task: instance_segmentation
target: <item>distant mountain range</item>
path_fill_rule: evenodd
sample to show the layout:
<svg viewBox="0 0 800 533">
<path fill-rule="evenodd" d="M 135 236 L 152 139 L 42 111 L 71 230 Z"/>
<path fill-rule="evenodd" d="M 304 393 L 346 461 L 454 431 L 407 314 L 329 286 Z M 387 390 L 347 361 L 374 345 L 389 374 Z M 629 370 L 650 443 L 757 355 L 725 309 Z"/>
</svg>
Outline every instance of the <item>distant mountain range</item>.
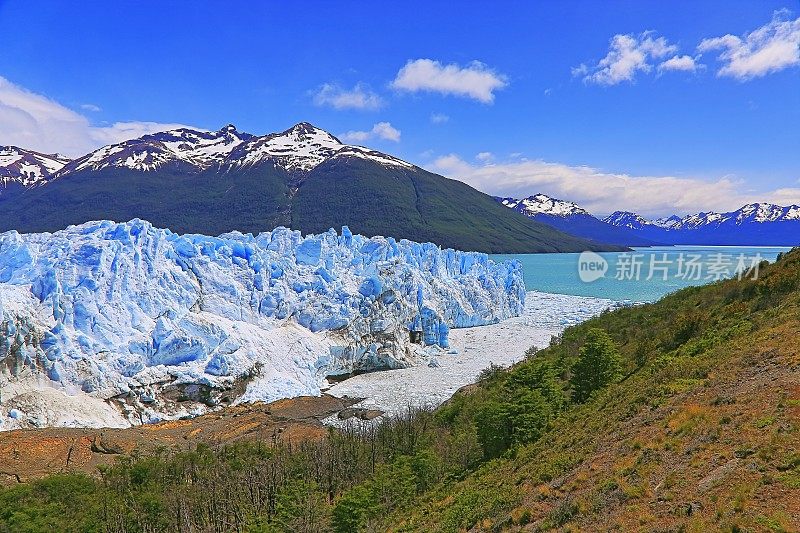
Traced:
<svg viewBox="0 0 800 533">
<path fill-rule="evenodd" d="M 180 233 L 218 234 L 234 230 L 256 233 L 282 225 L 312 234 L 347 225 L 355 234 L 391 236 L 473 251 L 520 253 L 621 249 L 563 233 L 552 227 L 503 208 L 490 197 L 457 180 L 451 180 L 384 153 L 343 143 L 331 134 L 308 123 L 300 123 L 285 131 L 261 136 L 240 132 L 232 124 L 211 132 L 185 128 L 154 134 L 104 147 L 73 160 L 10 147 L 0 148 L 0 231 L 15 230 L 26 232 L 53 231 L 90 220 L 109 219 L 120 221 L 141 218 Z"/>
<path fill-rule="evenodd" d="M 626 227 L 615 227 L 595 217 L 575 203 L 556 199 L 543 194 L 537 194 L 523 199 L 495 197 L 499 202 L 511 209 L 538 221 L 570 234 L 577 235 L 596 242 L 605 242 L 622 246 L 651 246 L 657 243 L 637 234 Z"/>
<path fill-rule="evenodd" d="M 748 204 L 735 211 L 722 213 L 706 212 L 681 217 L 675 216 L 650 220 L 632 212 L 617 211 L 602 219 L 595 217 L 575 203 L 559 200 L 543 194 L 538 194 L 522 199 L 495 197 L 500 203 L 533 219 L 550 225 L 562 231 L 599 242 L 605 242 L 628 246 L 691 244 L 700 245 L 754 245 L 794 246 L 800 244 L 800 206 L 780 206 L 768 203 Z"/>
</svg>

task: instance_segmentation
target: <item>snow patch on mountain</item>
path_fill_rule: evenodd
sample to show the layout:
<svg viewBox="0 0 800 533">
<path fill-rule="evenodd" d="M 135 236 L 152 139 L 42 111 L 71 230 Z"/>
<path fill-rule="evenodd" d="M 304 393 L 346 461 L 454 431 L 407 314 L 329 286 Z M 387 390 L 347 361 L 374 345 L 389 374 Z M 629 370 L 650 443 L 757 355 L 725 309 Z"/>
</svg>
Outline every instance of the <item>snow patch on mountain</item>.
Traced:
<svg viewBox="0 0 800 533">
<path fill-rule="evenodd" d="M 726 215 L 735 216 L 736 223 L 754 222 L 759 223 L 793 220 L 800 220 L 800 206 L 792 205 L 784 207 L 772 204 L 764 203 L 758 203 L 756 204 L 749 204 L 732 213 Z"/>
<path fill-rule="evenodd" d="M 586 215 L 591 216 L 590 213 L 573 202 L 563 201 L 544 194 L 537 194 L 522 199 L 518 199 L 509 197 L 505 198 L 497 198 L 502 204 L 529 217 L 533 217 L 539 214 L 550 215 L 560 217 L 567 217 L 577 215 Z"/>
<path fill-rule="evenodd" d="M 282 227 L 256 236 L 233 233 L 215 237 L 175 234 L 135 219 L 127 223 L 91 222 L 54 233 L 22 235 L 13 231 L 0 235 L 0 428 L 42 424 L 91 425 L 91 412 L 97 412 L 96 423 L 136 423 L 195 414 L 215 405 L 319 393 L 329 374 L 411 366 L 428 358 L 426 350 L 410 341 L 409 331 L 419 331 L 424 343 L 447 348 L 449 329 L 494 323 L 522 313 L 525 295 L 521 265 L 517 262 L 494 263 L 486 254 L 455 251 L 393 238 L 353 236 L 349 230 L 306 236 Z M 53 390 L 85 404 L 89 410 L 76 418 L 45 407 L 56 402 Z"/>
<path fill-rule="evenodd" d="M 58 175 L 63 175 L 82 170 L 98 170 L 110 167 L 124 167 L 144 171 L 154 170 L 170 163 L 185 163 L 197 169 L 205 169 L 215 164 L 221 164 L 234 149 L 254 136 L 238 132 L 234 126 L 228 125 L 218 131 L 212 132 L 183 128 L 148 135 L 121 143 L 103 147 L 76 160 L 65 168 Z"/>
<path fill-rule="evenodd" d="M 43 181 L 49 176 L 62 168 L 69 162 L 68 158 L 57 154 L 49 155 L 40 153 L 11 146 L 0 146 L 0 190 L 7 188 L 14 183 L 23 187 L 29 187 Z"/>
<path fill-rule="evenodd" d="M 268 159 L 274 160 L 288 170 L 308 171 L 334 155 L 343 145 L 336 137 L 307 123 L 300 123 L 287 131 L 258 138 L 240 149 L 241 155 L 236 154 L 233 159 L 241 165 L 252 165 Z"/>
<path fill-rule="evenodd" d="M 652 221 L 652 224 L 666 229 L 672 229 L 680 226 L 681 222 L 681 218 L 675 215 L 671 215 L 673 216 L 660 218 Z"/>
<path fill-rule="evenodd" d="M 291 172 L 307 172 L 331 158 L 344 157 L 356 157 L 370 159 L 384 165 L 410 167 L 414 166 L 394 157 L 364 147 L 347 145 L 331 134 L 304 121 L 283 132 L 259 136 L 240 132 L 232 125 L 228 125 L 217 131 L 211 132 L 184 128 L 148 135 L 118 144 L 103 147 L 76 160 L 59 172 L 57 176 L 65 176 L 74 172 L 118 167 L 142 171 L 152 171 L 168 165 L 185 165 L 197 172 L 213 167 L 232 168 L 251 166 L 269 161 Z"/>
</svg>

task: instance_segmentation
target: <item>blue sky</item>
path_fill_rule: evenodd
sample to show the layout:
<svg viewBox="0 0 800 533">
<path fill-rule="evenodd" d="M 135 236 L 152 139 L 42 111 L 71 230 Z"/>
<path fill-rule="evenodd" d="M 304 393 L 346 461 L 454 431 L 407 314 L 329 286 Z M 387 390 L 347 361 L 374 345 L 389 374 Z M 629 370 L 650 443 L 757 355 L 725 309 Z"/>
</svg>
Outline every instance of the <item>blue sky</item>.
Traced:
<svg viewBox="0 0 800 533">
<path fill-rule="evenodd" d="M 524 195 L 542 192 L 578 201 L 596 213 L 627 208 L 651 215 L 737 208 L 744 201 L 800 202 L 800 1 L 741 1 L 672 3 L 662 2 L 466 2 L 455 9 L 451 2 L 364 3 L 360 2 L 253 3 L 233 2 L 0 2 L 0 143 L 73 154 L 174 123 L 216 130 L 230 121 L 242 130 L 260 134 L 284 129 L 303 119 L 355 142 L 380 149 L 495 194 Z"/>
</svg>

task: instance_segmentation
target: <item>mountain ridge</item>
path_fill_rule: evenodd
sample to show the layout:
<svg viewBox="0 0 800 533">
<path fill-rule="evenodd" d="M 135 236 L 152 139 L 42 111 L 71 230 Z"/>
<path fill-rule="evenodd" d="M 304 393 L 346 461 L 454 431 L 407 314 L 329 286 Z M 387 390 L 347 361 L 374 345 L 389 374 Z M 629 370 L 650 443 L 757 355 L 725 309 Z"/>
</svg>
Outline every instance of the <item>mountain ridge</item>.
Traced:
<svg viewBox="0 0 800 533">
<path fill-rule="evenodd" d="M 0 146 L 0 198 L 10 190 L 32 187 L 48 179 L 70 161 L 67 157 L 57 154 L 46 154 L 9 145 L 10 146 Z"/>
<path fill-rule="evenodd" d="M 616 211 L 602 220 L 609 225 L 630 230 L 644 238 L 667 244 L 744 245 L 761 245 L 792 246 L 800 244 L 800 206 L 795 205 L 783 206 L 764 202 L 747 204 L 734 211 L 724 212 L 702 212 L 681 217 L 673 216 L 650 220 L 635 213 L 626 211 Z"/>
<path fill-rule="evenodd" d="M 762 223 L 795 221 L 800 220 L 800 206 L 796 205 L 782 206 L 766 202 L 746 204 L 738 209 L 730 212 L 701 212 L 680 217 L 676 215 L 652 220 L 647 219 L 635 213 L 626 211 L 616 211 L 602 220 L 607 223 L 614 225 L 630 225 L 632 220 L 637 220 L 636 227 L 649 226 L 656 226 L 668 229 L 694 229 L 699 227 L 712 225 L 717 226 L 727 223 L 732 223 L 738 225 L 749 223 Z"/>
<path fill-rule="evenodd" d="M 681 217 L 675 215 L 650 220 L 632 211 L 615 211 L 602 219 L 593 215 L 573 202 L 564 201 L 540 193 L 521 199 L 506 197 L 494 197 L 501 204 L 534 219 L 571 234 L 599 241 L 631 246 L 676 245 L 686 244 L 697 245 L 759 245 L 792 246 L 800 243 L 800 206 L 795 205 L 783 206 L 764 202 L 747 204 L 734 211 L 720 213 L 711 211 L 692 214 Z"/>
<path fill-rule="evenodd" d="M 501 204 L 532 219 L 549 225 L 561 231 L 589 239 L 598 242 L 606 242 L 623 246 L 652 246 L 658 243 L 638 235 L 623 227 L 617 227 L 597 218 L 576 203 L 555 198 L 542 193 L 538 193 L 521 199 L 510 197 L 493 197 Z"/>
</svg>

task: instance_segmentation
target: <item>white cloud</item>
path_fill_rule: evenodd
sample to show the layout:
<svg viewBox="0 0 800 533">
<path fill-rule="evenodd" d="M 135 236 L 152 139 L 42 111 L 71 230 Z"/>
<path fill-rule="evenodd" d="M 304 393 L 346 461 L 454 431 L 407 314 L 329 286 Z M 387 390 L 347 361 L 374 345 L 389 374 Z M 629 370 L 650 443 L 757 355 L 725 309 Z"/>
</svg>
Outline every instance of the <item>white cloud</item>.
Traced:
<svg viewBox="0 0 800 533">
<path fill-rule="evenodd" d="M 775 12 L 772 21 L 741 37 L 728 34 L 720 37 L 705 39 L 698 45 L 698 50 L 703 52 L 721 49 L 718 58 L 723 64 L 716 74 L 720 76 L 729 76 L 744 81 L 795 66 L 800 65 L 800 17 L 794 20 L 788 20 L 786 11 Z"/>
<path fill-rule="evenodd" d="M 676 55 L 671 58 L 661 63 L 658 68 L 659 72 L 668 71 L 676 71 L 695 72 L 698 68 L 703 66 L 697 63 L 695 58 L 687 55 L 680 56 Z"/>
<path fill-rule="evenodd" d="M 80 105 L 81 109 L 92 112 L 100 112 L 101 110 L 102 109 L 98 106 L 94 104 L 88 103 Z"/>
<path fill-rule="evenodd" d="M 190 128 L 202 131 L 202 128 L 198 128 L 181 124 L 168 124 L 145 121 L 135 121 L 131 122 L 116 122 L 109 126 L 99 127 L 92 128 L 91 134 L 93 138 L 99 146 L 118 143 L 126 140 L 138 138 L 153 133 L 179 128 Z"/>
<path fill-rule="evenodd" d="M 152 122 L 117 122 L 110 126 L 93 126 L 86 117 L 46 97 L 28 90 L 0 77 L 0 145 L 14 145 L 47 153 L 60 153 L 70 156 L 80 156 L 106 144 L 120 142 L 146 134 L 184 126 L 180 124 L 167 124 Z"/>
<path fill-rule="evenodd" d="M 434 124 L 442 124 L 448 122 L 450 117 L 448 115 L 441 113 L 432 113 L 430 116 L 430 122 Z"/>
<path fill-rule="evenodd" d="M 583 64 L 572 69 L 573 76 L 582 75 L 585 82 L 595 83 L 608 86 L 615 85 L 625 81 L 633 81 L 638 72 L 650 72 L 652 68 L 651 60 L 657 60 L 677 51 L 677 46 L 669 44 L 667 40 L 663 37 L 654 38 L 652 32 L 645 32 L 637 36 L 628 34 L 617 34 L 611 39 L 608 54 L 594 66 L 590 68 Z"/>
<path fill-rule="evenodd" d="M 395 89 L 413 92 L 425 91 L 470 98 L 488 104 L 494 101 L 494 92 L 507 86 L 507 77 L 491 69 L 481 62 L 475 61 L 464 67 L 454 64 L 444 65 L 438 61 L 427 59 L 408 60 L 405 66 L 400 69 L 391 85 Z"/>
<path fill-rule="evenodd" d="M 573 77 L 582 77 L 588 74 L 589 70 L 588 65 L 582 63 L 576 67 L 571 67 L 571 73 Z"/>
<path fill-rule="evenodd" d="M 490 152 L 479 152 L 475 157 L 475 159 L 484 163 L 488 163 L 494 160 L 494 155 Z"/>
<path fill-rule="evenodd" d="M 575 202 L 595 214 L 602 215 L 618 210 L 631 210 L 646 216 L 658 216 L 693 213 L 710 210 L 723 211 L 734 210 L 749 202 L 766 201 L 786 205 L 800 202 L 800 188 L 787 188 L 761 193 L 742 194 L 742 181 L 726 176 L 712 180 L 667 176 L 632 176 L 625 174 L 603 172 L 587 166 L 572 166 L 542 161 L 518 161 L 488 165 L 468 163 L 453 153 L 436 159 L 431 163 L 431 169 L 452 178 L 458 179 L 486 193 L 501 196 L 524 197 L 541 192 Z"/>
<path fill-rule="evenodd" d="M 396 142 L 399 142 L 401 134 L 399 130 L 395 128 L 388 122 L 380 122 L 375 124 L 372 131 L 379 138 Z"/>
<path fill-rule="evenodd" d="M 329 106 L 339 110 L 346 109 L 375 110 L 381 108 L 383 104 L 383 100 L 366 85 L 362 83 L 358 83 L 351 89 L 345 89 L 337 85 L 327 83 L 320 86 L 314 94 L 313 99 L 314 104 L 320 106 Z"/>
<path fill-rule="evenodd" d="M 401 135 L 401 131 L 395 128 L 388 122 L 380 122 L 375 124 L 371 130 L 367 131 L 362 131 L 352 130 L 338 136 L 344 141 L 352 143 L 362 143 L 372 139 L 378 139 L 387 140 L 399 143 Z"/>
</svg>

